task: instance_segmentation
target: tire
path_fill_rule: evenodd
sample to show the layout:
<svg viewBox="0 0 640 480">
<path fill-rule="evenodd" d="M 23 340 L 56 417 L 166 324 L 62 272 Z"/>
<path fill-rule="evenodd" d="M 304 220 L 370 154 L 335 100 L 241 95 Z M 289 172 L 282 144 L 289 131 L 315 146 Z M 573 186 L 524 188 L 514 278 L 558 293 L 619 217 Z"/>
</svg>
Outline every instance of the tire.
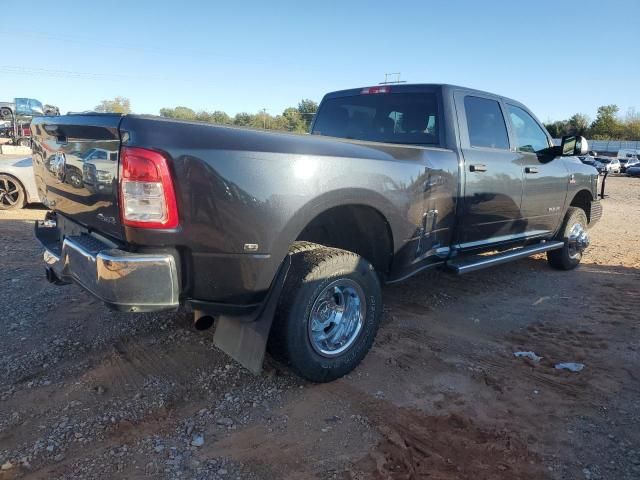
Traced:
<svg viewBox="0 0 640 480">
<path fill-rule="evenodd" d="M 15 178 L 6 174 L 0 174 L 0 210 L 5 210 L 20 209 L 24 207 L 26 202 L 26 196 L 25 191 L 21 183 Z"/>
<path fill-rule="evenodd" d="M 564 241 L 565 245 L 562 249 L 554 250 L 547 252 L 547 259 L 550 266 L 556 269 L 563 270 L 571 270 L 578 266 L 581 260 L 583 255 L 582 251 L 570 245 L 569 239 L 575 226 L 579 224 L 581 229 L 586 232 L 588 224 L 586 214 L 583 209 L 576 207 L 569 207 L 562 225 L 556 239 L 560 241 Z"/>
<path fill-rule="evenodd" d="M 18 146 L 27 147 L 31 147 L 31 140 L 28 138 L 19 138 L 17 142 Z"/>
<path fill-rule="evenodd" d="M 67 171 L 65 175 L 65 180 L 72 186 L 76 188 L 81 188 L 84 186 L 82 178 L 82 173 L 77 168 L 73 167 L 68 167 Z"/>
<path fill-rule="evenodd" d="M 381 288 L 377 275 L 371 264 L 353 252 L 306 243 L 302 245 L 293 245 L 292 262 L 279 302 L 269 344 L 271 353 L 287 362 L 297 374 L 313 382 L 326 382 L 334 380 L 350 372 L 360 363 L 372 346 L 379 326 L 382 310 Z"/>
</svg>

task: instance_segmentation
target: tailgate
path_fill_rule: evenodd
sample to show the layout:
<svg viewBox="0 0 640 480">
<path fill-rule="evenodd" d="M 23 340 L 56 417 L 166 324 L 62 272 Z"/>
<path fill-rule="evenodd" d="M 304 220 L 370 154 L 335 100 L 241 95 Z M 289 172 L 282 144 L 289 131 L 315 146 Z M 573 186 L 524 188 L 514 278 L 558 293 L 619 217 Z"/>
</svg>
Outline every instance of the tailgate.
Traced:
<svg viewBox="0 0 640 480">
<path fill-rule="evenodd" d="M 34 170 L 40 196 L 48 207 L 68 217 L 86 227 L 119 239 L 123 239 L 123 234 L 118 205 L 118 173 L 120 138 L 118 127 L 123 116 L 117 114 L 76 114 L 52 117 L 35 117 L 32 122 L 33 158 Z"/>
</svg>

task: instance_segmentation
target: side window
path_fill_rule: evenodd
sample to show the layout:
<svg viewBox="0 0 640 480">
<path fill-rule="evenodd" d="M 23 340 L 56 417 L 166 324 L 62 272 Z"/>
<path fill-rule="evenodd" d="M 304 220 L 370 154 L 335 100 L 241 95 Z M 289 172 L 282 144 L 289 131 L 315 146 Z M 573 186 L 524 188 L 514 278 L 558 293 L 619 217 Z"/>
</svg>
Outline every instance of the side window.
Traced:
<svg viewBox="0 0 640 480">
<path fill-rule="evenodd" d="M 517 147 L 519 151 L 526 152 L 535 153 L 548 148 L 549 144 L 548 137 L 539 125 L 527 112 L 520 108 L 512 105 L 507 105 L 510 119 L 516 138 Z"/>
<path fill-rule="evenodd" d="M 470 143 L 472 147 L 484 147 L 502 149 L 509 149 L 509 143 L 507 131 L 503 115 L 498 101 L 472 96 L 466 96 L 464 102 Z"/>
</svg>

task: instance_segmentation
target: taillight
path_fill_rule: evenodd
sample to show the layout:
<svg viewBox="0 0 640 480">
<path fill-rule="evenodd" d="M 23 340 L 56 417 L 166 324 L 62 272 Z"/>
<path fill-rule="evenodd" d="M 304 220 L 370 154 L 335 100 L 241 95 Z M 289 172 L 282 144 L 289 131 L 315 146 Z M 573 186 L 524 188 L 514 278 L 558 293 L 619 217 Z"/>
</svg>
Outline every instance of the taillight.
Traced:
<svg viewBox="0 0 640 480">
<path fill-rule="evenodd" d="M 166 159 L 161 153 L 141 148 L 125 147 L 121 149 L 120 200 L 121 217 L 124 225 L 136 227 L 169 229 L 177 227 L 179 223 L 175 193 L 171 176 Z"/>
<path fill-rule="evenodd" d="M 374 87 L 368 87 L 361 90 L 361 94 L 375 94 L 390 93 L 391 89 L 391 87 L 387 86 L 376 86 Z"/>
</svg>

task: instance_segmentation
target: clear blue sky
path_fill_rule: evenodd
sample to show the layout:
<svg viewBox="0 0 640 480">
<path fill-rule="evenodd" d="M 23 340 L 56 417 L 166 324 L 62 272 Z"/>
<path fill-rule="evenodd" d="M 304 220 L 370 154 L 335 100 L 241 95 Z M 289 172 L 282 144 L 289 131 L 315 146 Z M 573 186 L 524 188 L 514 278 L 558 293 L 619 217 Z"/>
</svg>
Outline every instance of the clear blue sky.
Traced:
<svg viewBox="0 0 640 480">
<path fill-rule="evenodd" d="M 383 80 L 385 72 L 402 72 L 402 78 L 412 82 L 447 82 L 492 91 L 523 101 L 543 120 L 565 118 L 578 111 L 594 117 L 598 105 L 616 103 L 624 114 L 629 107 L 640 107 L 640 1 L 512 1 L 303 1 L 260 0 L 243 2 L 138 0 L 120 1 L 29 1 L 1 0 L 3 52 L 0 56 L 0 101 L 25 96 L 58 105 L 64 112 L 91 109 L 102 100 L 119 95 L 129 97 L 135 112 L 157 114 L 160 107 L 186 106 L 196 109 L 255 112 L 264 107 L 273 115 L 307 97 L 319 101 L 326 91 L 375 84 Z"/>
</svg>

